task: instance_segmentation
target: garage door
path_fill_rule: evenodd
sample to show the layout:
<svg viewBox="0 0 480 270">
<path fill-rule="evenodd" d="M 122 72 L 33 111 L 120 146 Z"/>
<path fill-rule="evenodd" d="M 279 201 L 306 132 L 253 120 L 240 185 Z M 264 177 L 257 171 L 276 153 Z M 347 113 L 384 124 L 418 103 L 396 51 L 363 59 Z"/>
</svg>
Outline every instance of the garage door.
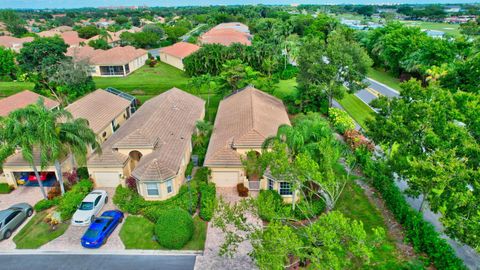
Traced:
<svg viewBox="0 0 480 270">
<path fill-rule="evenodd" d="M 95 182 L 97 187 L 116 187 L 120 184 L 120 180 L 119 173 L 117 172 L 95 172 Z"/>
<path fill-rule="evenodd" d="M 217 187 L 234 187 L 236 186 L 238 182 L 239 176 L 237 171 L 233 171 L 229 172 L 230 171 L 214 172 L 216 171 L 212 172 L 212 179 L 215 183 Z"/>
</svg>

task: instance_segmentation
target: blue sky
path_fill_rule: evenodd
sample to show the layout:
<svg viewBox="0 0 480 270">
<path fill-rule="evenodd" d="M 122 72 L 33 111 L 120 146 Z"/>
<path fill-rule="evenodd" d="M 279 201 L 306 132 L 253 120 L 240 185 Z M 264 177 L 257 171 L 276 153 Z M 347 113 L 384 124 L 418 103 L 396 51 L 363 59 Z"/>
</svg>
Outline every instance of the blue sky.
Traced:
<svg viewBox="0 0 480 270">
<path fill-rule="evenodd" d="M 0 8 L 68 8 L 91 7 L 105 6 L 136 5 L 159 6 L 175 6 L 198 5 L 223 5 L 246 4 L 287 4 L 296 3 L 319 4 L 342 4 L 346 3 L 353 4 L 370 4 L 374 3 L 378 4 L 385 3 L 408 3 L 412 4 L 431 3 L 472 3 L 479 2 L 479 0 L 329 0 L 325 1 L 305 0 L 0 0 Z"/>
</svg>

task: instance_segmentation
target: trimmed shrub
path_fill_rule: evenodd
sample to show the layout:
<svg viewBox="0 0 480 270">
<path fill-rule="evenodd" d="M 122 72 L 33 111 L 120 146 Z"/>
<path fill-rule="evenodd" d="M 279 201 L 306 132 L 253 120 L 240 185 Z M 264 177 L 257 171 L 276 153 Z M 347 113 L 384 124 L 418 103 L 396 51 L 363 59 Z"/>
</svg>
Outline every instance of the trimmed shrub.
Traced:
<svg viewBox="0 0 480 270">
<path fill-rule="evenodd" d="M 216 205 L 216 188 L 214 183 L 201 183 L 200 186 L 200 212 L 199 214 L 202 219 L 206 221 L 210 221 L 213 215 L 214 210 Z"/>
<path fill-rule="evenodd" d="M 144 206 L 145 200 L 135 191 L 131 189 L 123 187 L 124 186 L 119 185 L 116 189 L 113 199 L 114 204 L 118 206 L 123 212 L 127 212 L 134 215 L 139 213 Z"/>
<path fill-rule="evenodd" d="M 66 220 L 70 219 L 76 210 L 78 206 L 82 201 L 87 194 L 91 191 L 93 187 L 93 183 L 89 180 L 81 180 L 71 188 L 72 189 L 64 194 L 64 195 L 60 200 L 58 206 L 58 210 L 60 213 L 62 220 Z"/>
<path fill-rule="evenodd" d="M 57 197 L 52 200 L 47 200 L 43 199 L 36 203 L 33 208 L 36 212 L 40 212 L 50 208 L 58 204 L 60 199 L 61 198 Z"/>
<path fill-rule="evenodd" d="M 89 179 L 89 175 L 87 167 L 81 167 L 76 170 L 78 178 L 81 179 Z"/>
<path fill-rule="evenodd" d="M 0 194 L 7 194 L 11 192 L 12 191 L 12 187 L 7 183 L 0 183 Z"/>
<path fill-rule="evenodd" d="M 240 197 L 248 197 L 249 188 L 248 190 L 247 186 L 246 188 L 243 183 L 239 183 L 238 185 L 237 183 L 237 191 Z"/>
<path fill-rule="evenodd" d="M 281 211 L 283 203 L 282 197 L 276 191 L 272 190 L 260 190 L 259 194 L 256 201 L 257 205 L 258 213 L 261 219 L 267 221 L 271 221 L 273 218 L 278 217 L 278 213 Z"/>
<path fill-rule="evenodd" d="M 157 240 L 163 247 L 171 249 L 181 249 L 192 238 L 194 231 L 194 223 L 192 218 L 189 213 L 182 209 L 178 208 L 173 208 L 171 209 L 165 210 L 159 213 L 157 222 L 155 228 L 155 233 Z"/>
<path fill-rule="evenodd" d="M 348 115 L 348 113 L 343 110 L 336 108 L 330 108 L 328 111 L 329 118 L 333 126 L 340 134 L 344 134 L 347 130 L 350 130 L 355 128 L 355 123 L 353 119 Z"/>
<path fill-rule="evenodd" d="M 210 175 L 210 169 L 207 167 L 199 167 L 196 172 L 193 180 L 194 180 L 199 183 L 207 183 L 209 179 Z"/>
</svg>

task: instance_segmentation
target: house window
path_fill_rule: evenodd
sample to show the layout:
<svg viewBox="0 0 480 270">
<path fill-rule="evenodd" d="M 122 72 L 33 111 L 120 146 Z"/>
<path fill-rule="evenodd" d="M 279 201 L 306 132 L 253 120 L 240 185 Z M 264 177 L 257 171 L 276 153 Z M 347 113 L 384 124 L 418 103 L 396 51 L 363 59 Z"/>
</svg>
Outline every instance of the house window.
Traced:
<svg viewBox="0 0 480 270">
<path fill-rule="evenodd" d="M 159 191 L 157 183 L 146 183 L 147 195 L 150 196 L 159 196 Z"/>
<path fill-rule="evenodd" d="M 127 64 L 124 66 L 125 72 L 125 74 L 129 74 L 130 72 L 129 64 Z"/>
<path fill-rule="evenodd" d="M 279 191 L 280 195 L 292 195 L 291 186 L 291 184 L 287 182 L 279 182 L 280 186 Z"/>
<path fill-rule="evenodd" d="M 274 190 L 274 180 L 269 178 L 268 179 L 268 190 Z"/>
<path fill-rule="evenodd" d="M 107 134 L 106 132 L 103 132 L 102 135 L 103 138 L 105 138 Z"/>
<path fill-rule="evenodd" d="M 168 180 L 166 183 L 167 189 L 167 193 L 172 193 L 173 191 L 173 185 L 172 180 Z"/>
</svg>

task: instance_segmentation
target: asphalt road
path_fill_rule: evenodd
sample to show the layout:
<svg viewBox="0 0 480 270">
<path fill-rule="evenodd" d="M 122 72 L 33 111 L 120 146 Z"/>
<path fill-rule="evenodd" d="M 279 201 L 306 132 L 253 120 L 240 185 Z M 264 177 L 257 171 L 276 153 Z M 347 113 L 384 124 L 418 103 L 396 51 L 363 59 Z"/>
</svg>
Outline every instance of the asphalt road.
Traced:
<svg viewBox="0 0 480 270">
<path fill-rule="evenodd" d="M 373 100 L 375 99 L 381 95 L 389 97 L 395 97 L 399 96 L 399 93 L 395 90 L 387 86 L 368 78 L 367 81 L 370 84 L 367 88 L 357 92 L 356 95 L 358 97 L 363 101 L 368 104 Z"/>
<path fill-rule="evenodd" d="M 113 270 L 122 270 L 135 269 L 148 270 L 152 269 L 159 270 L 187 270 L 194 269 L 195 259 L 195 255 L 99 255 L 81 254 L 77 255 L 63 254 L 37 254 L 33 255 L 23 254 L 0 254 L 0 270 L 22 270 L 26 269 L 31 270 L 88 270 L 92 269 Z"/>
</svg>

